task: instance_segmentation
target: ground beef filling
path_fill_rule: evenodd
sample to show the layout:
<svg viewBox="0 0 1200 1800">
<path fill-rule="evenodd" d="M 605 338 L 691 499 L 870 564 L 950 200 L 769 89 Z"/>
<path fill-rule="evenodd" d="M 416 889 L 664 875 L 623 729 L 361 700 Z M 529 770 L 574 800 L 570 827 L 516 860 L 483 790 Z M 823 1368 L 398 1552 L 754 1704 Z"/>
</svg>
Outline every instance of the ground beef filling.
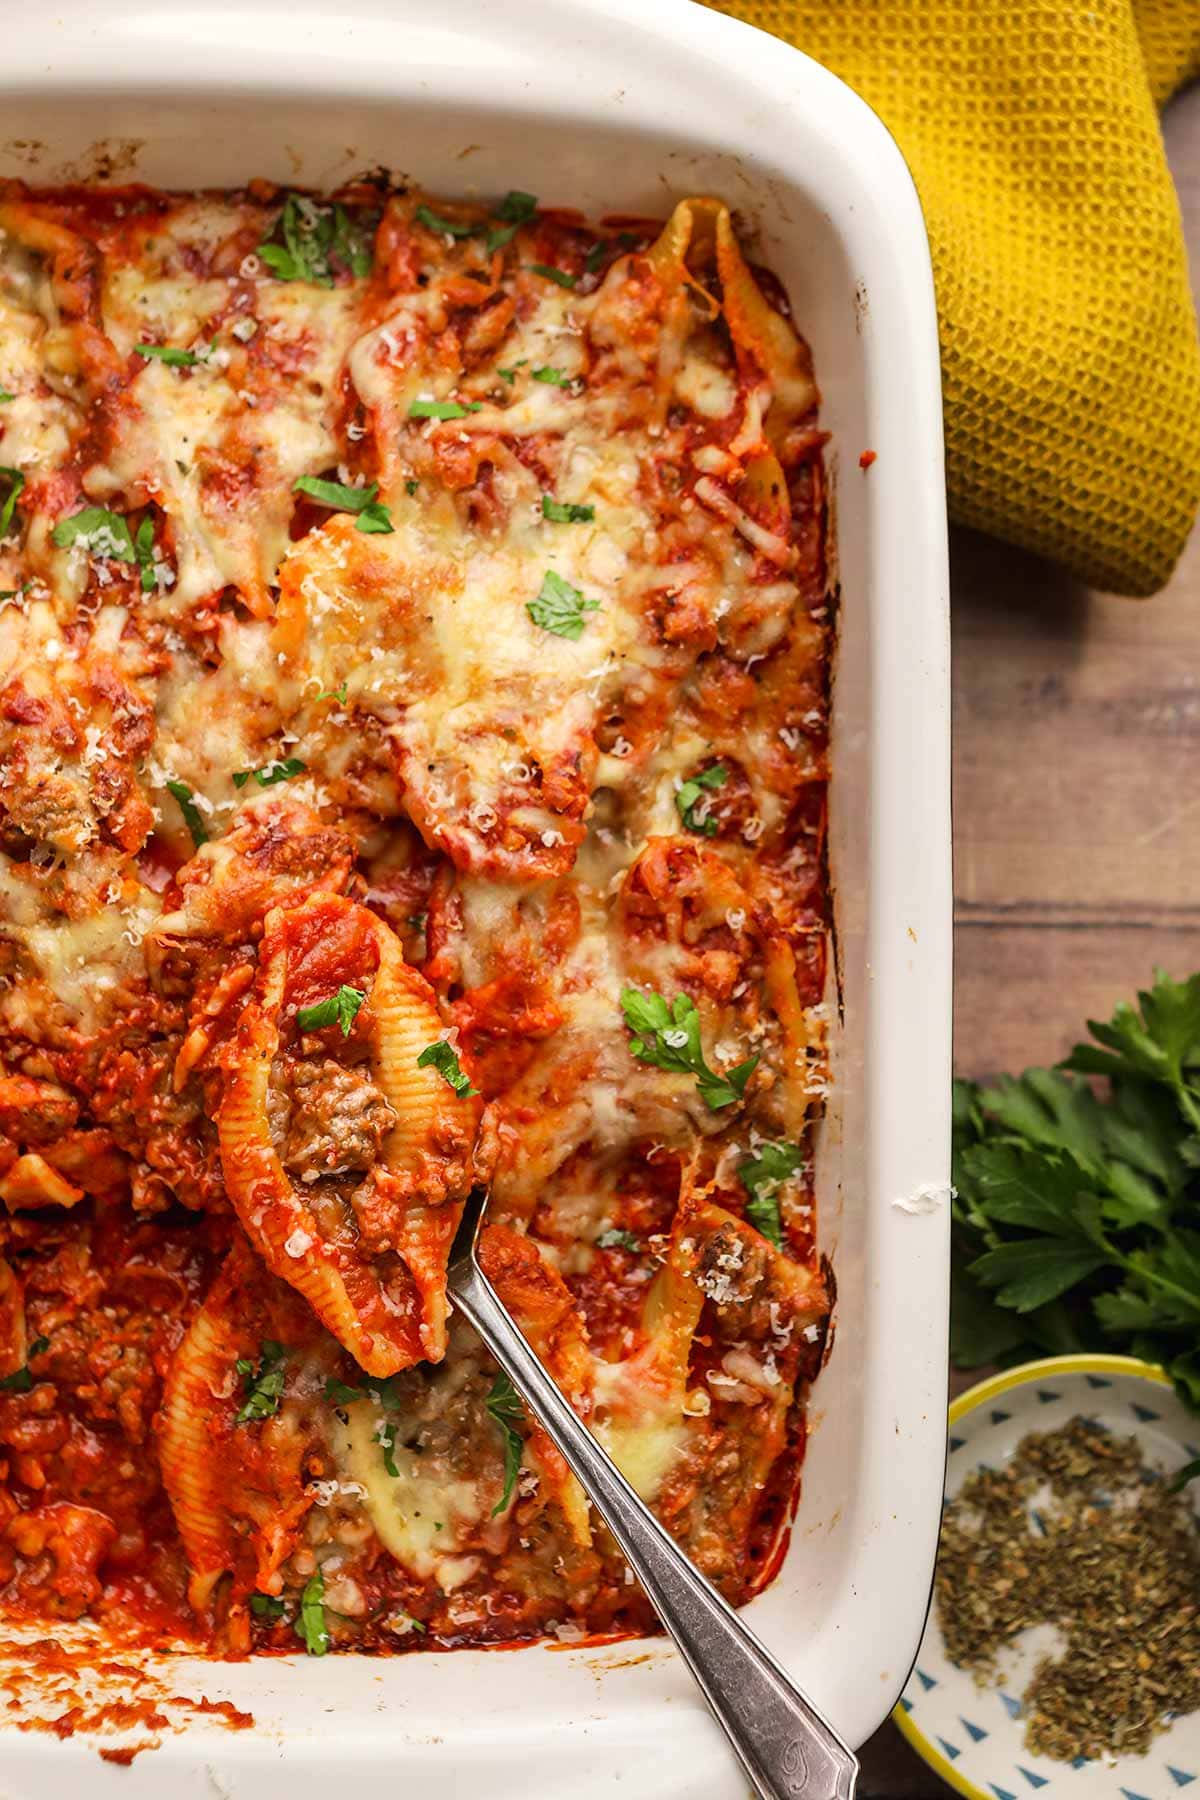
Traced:
<svg viewBox="0 0 1200 1800">
<path fill-rule="evenodd" d="M 399 1121 L 395 1111 L 370 1076 L 327 1057 L 300 1062 L 290 1067 L 286 1093 L 273 1086 L 272 1130 L 284 1165 L 299 1181 L 312 1184 L 324 1177 L 366 1172 L 378 1162 L 384 1140 Z"/>
</svg>

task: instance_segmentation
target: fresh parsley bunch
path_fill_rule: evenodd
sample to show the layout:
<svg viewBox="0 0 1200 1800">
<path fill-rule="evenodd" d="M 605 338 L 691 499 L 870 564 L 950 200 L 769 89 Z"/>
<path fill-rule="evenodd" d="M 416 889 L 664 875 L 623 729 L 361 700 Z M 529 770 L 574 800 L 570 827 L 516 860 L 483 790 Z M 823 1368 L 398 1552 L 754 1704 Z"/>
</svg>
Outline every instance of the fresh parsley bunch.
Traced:
<svg viewBox="0 0 1200 1800">
<path fill-rule="evenodd" d="M 1092 1042 L 1079 1045 L 1057 1070 L 1033 1069 L 988 1087 L 957 1080 L 954 1089 L 954 1156 L 952 1357 L 960 1366 L 1090 1350 L 1122 1351 L 1164 1365 L 1185 1403 L 1200 1412 L 1200 973 L 1179 984 L 1157 970 L 1153 987 L 1132 1006 L 1122 1003 L 1108 1023 L 1088 1021 Z M 1087 1077 L 1104 1077 L 1108 1091 L 1099 1095 Z"/>
</svg>

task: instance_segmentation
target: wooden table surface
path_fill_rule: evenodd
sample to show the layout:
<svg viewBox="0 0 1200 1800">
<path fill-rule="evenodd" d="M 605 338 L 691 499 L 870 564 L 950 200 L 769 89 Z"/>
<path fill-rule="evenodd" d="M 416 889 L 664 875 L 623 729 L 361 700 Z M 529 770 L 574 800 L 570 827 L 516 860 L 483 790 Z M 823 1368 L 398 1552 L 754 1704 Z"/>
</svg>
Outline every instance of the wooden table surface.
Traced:
<svg viewBox="0 0 1200 1800">
<path fill-rule="evenodd" d="M 1197 530 L 1168 588 L 1146 603 L 1092 593 L 1036 559 L 964 530 L 952 534 L 952 581 L 956 968 L 955 1059 L 957 1073 L 976 1077 L 1055 1061 L 1078 1039 L 1085 1017 L 1108 1017 L 1115 1003 L 1147 983 L 1156 964 L 1178 977 L 1200 969 L 1200 535 Z M 863 1750 L 860 1796 L 940 1800 L 948 1791 L 888 1723 Z M 1194 87 L 1169 108 L 1164 127 L 1191 250 L 1194 286 L 1200 273 L 1200 87 Z"/>
</svg>

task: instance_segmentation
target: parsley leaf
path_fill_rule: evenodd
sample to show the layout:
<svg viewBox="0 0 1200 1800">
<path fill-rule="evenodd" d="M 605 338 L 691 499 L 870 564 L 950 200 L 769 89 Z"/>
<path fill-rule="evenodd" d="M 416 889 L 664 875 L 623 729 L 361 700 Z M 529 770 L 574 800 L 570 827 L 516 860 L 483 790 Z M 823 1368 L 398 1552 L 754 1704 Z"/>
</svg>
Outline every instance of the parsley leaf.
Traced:
<svg viewBox="0 0 1200 1800">
<path fill-rule="evenodd" d="M 370 274 L 373 262 L 371 242 L 378 215 L 365 213 L 354 219 L 341 205 L 335 205 L 333 235 L 331 248 L 334 258 L 355 277 L 364 278 Z"/>
<path fill-rule="evenodd" d="M 0 1380 L 0 1391 L 12 1393 L 27 1393 L 34 1387 L 35 1379 L 29 1366 L 33 1358 L 41 1355 L 49 1348 L 49 1339 L 45 1336 L 38 1336 L 28 1346 L 25 1364 Z"/>
<path fill-rule="evenodd" d="M 482 402 L 470 402 L 442 401 L 417 399 L 411 402 L 408 412 L 408 417 L 417 419 L 426 418 L 441 420 L 451 420 L 465 417 L 467 413 L 482 410 Z"/>
<path fill-rule="evenodd" d="M 528 359 L 524 358 L 507 368 L 498 368 L 497 373 L 510 385 L 514 384 L 518 370 L 527 365 Z"/>
<path fill-rule="evenodd" d="M 387 1473 L 392 1479 L 399 1479 L 400 1472 L 395 1460 L 395 1444 L 397 1425 L 394 1420 L 388 1419 L 381 1424 L 376 1434 L 376 1440 L 382 1448 L 384 1466 Z"/>
<path fill-rule="evenodd" d="M 570 503 L 560 503 L 548 495 L 542 494 L 541 509 L 544 518 L 552 522 L 573 523 L 592 522 L 595 518 L 595 508 L 593 504 Z"/>
<path fill-rule="evenodd" d="M 1160 1363 L 1173 1378 L 1184 1403 L 1200 1412 L 1200 1231 L 1196 1226 L 1196 1172 L 1200 1161 L 1200 975 L 1178 983 L 1161 974 L 1135 1005 L 1121 1004 L 1108 1022 L 1089 1022 L 1092 1042 L 1077 1046 L 1059 1070 L 1034 1069 L 988 1086 L 954 1083 L 952 1355 L 961 1366 L 1046 1352 L 1117 1350 Z M 1092 1087 L 1095 1077 L 1106 1078 L 1107 1092 Z"/>
<path fill-rule="evenodd" d="M 1088 1030 L 1102 1047 L 1078 1045 L 1063 1067 L 1082 1073 L 1112 1075 L 1142 1074 L 1169 1087 L 1193 1129 L 1200 1131 L 1200 973 L 1183 983 L 1175 983 L 1159 971 L 1153 990 L 1139 993 L 1137 1007 L 1122 1002 L 1109 1023 L 1088 1022 Z"/>
<path fill-rule="evenodd" d="M 632 1035 L 628 1047 L 636 1059 L 668 1071 L 693 1073 L 698 1091 L 710 1110 L 718 1110 L 742 1099 L 748 1080 L 759 1062 L 757 1054 L 721 1075 L 708 1066 L 700 1042 L 699 1014 L 693 1000 L 681 993 L 669 1004 L 663 996 L 630 987 L 623 991 L 621 999 L 626 1026 Z"/>
<path fill-rule="evenodd" d="M 524 1440 L 517 1426 L 525 1417 L 523 1404 L 508 1376 L 502 1372 L 497 1375 L 486 1401 L 486 1410 L 502 1433 L 504 1441 L 504 1488 L 500 1499 L 492 1511 L 491 1517 L 496 1517 L 508 1507 L 517 1480 L 524 1448 Z"/>
<path fill-rule="evenodd" d="M 307 765 L 299 759 L 294 757 L 274 761 L 254 769 L 236 771 L 232 777 L 235 788 L 241 789 L 253 778 L 261 788 L 266 788 L 305 772 Z"/>
<path fill-rule="evenodd" d="M 536 212 L 538 204 L 536 196 L 519 190 L 510 190 L 496 209 L 495 216 L 504 221 L 519 224 L 528 221 Z"/>
<path fill-rule="evenodd" d="M 514 189 L 507 194 L 496 210 L 495 217 L 507 222 L 489 232 L 485 246 L 486 252 L 490 254 L 512 241 L 520 225 L 532 218 L 536 212 L 537 200 L 535 196 Z"/>
<path fill-rule="evenodd" d="M 59 548 L 72 547 L 79 544 L 91 554 L 105 559 L 135 562 L 137 557 L 127 521 L 122 515 L 94 505 L 57 522 L 51 534 L 53 543 Z"/>
<path fill-rule="evenodd" d="M 803 1155 L 799 1146 L 785 1142 L 763 1144 L 757 1155 L 739 1165 L 738 1173 L 748 1196 L 746 1215 L 759 1232 L 778 1248 L 782 1248 L 782 1229 L 777 1189 L 803 1168 Z"/>
<path fill-rule="evenodd" d="M 285 1613 L 285 1601 L 281 1598 L 256 1592 L 250 1595 L 249 1603 L 251 1612 L 255 1617 L 272 1622 L 278 1621 Z"/>
<path fill-rule="evenodd" d="M 339 1025 L 344 1037 L 348 1037 L 358 1013 L 367 998 L 365 992 L 354 987 L 342 984 L 335 993 L 312 1005 L 297 1010 L 296 1017 L 297 1025 L 303 1031 L 312 1031 L 326 1028 L 335 1024 Z"/>
<path fill-rule="evenodd" d="M 368 1397 L 366 1388 L 347 1384 L 335 1377 L 328 1377 L 325 1382 L 324 1397 L 336 1405 L 347 1405 Z"/>
<path fill-rule="evenodd" d="M 8 478 L 9 490 L 0 508 L 0 537 L 5 536 L 12 521 L 17 502 L 26 485 L 26 477 L 22 471 L 14 467 L 0 465 L 0 475 Z"/>
<path fill-rule="evenodd" d="M 570 387 L 573 378 L 550 366 L 543 366 L 531 370 L 532 379 L 541 383 L 561 387 Z"/>
<path fill-rule="evenodd" d="M 5 403 L 14 400 L 16 396 L 12 393 L 6 390 L 0 389 L 0 403 Z"/>
<path fill-rule="evenodd" d="M 453 221 L 435 212 L 424 203 L 416 207 L 415 218 L 428 229 L 438 234 L 456 239 L 465 239 L 477 234 L 481 228 L 476 224 Z"/>
<path fill-rule="evenodd" d="M 574 641 L 579 641 L 584 627 L 583 613 L 599 610 L 599 602 L 583 598 L 582 593 L 552 570 L 545 573 L 541 589 L 535 599 L 526 603 L 526 611 L 533 623 L 553 634 Z"/>
<path fill-rule="evenodd" d="M 997 1288 L 996 1302 L 1020 1313 L 1031 1312 L 1046 1302 L 1054 1299 L 1103 1266 L 1106 1260 L 1104 1250 L 1085 1244 L 1046 1239 L 1018 1239 L 998 1246 L 969 1265 L 971 1274 L 988 1286 Z"/>
<path fill-rule="evenodd" d="M 361 1386 L 350 1385 L 333 1376 L 326 1379 L 324 1391 L 325 1398 L 338 1405 L 345 1405 L 371 1398 L 386 1408 L 398 1408 L 402 1402 L 402 1396 L 396 1385 L 396 1377 L 378 1378 L 367 1378 Z"/>
<path fill-rule="evenodd" d="M 305 1645 L 308 1654 L 316 1656 L 324 1655 L 330 1647 L 330 1638 L 325 1619 L 323 1578 L 319 1568 L 309 1578 L 302 1591 L 299 1615 L 294 1624 L 293 1630 Z"/>
<path fill-rule="evenodd" d="M 277 1413 L 284 1389 L 286 1349 L 278 1341 L 266 1339 L 260 1345 L 261 1356 L 257 1366 L 252 1359 L 238 1358 L 235 1371 L 243 1377 L 244 1402 L 234 1421 L 238 1424 L 265 1419 Z"/>
<path fill-rule="evenodd" d="M 357 527 L 359 531 L 368 534 L 391 534 L 394 530 L 389 508 L 383 503 L 376 501 L 367 505 L 358 516 Z"/>
<path fill-rule="evenodd" d="M 717 763 L 682 784 L 675 796 L 676 806 L 685 829 L 697 834 L 711 837 L 716 835 L 719 828 L 718 821 L 710 815 L 711 802 L 705 799 L 705 792 L 723 787 L 728 779 L 728 772 L 723 764 Z"/>
<path fill-rule="evenodd" d="M 418 1068 L 433 1067 L 461 1098 L 471 1097 L 480 1091 L 472 1086 L 469 1076 L 462 1069 L 457 1054 L 446 1040 L 437 1040 L 422 1050 L 416 1059 Z"/>
<path fill-rule="evenodd" d="M 554 267 L 538 263 L 532 263 L 528 265 L 530 270 L 548 279 L 565 288 L 572 289 L 577 285 L 578 277 Z"/>
<path fill-rule="evenodd" d="M 367 533 L 391 533 L 394 529 L 388 508 L 376 499 L 379 489 L 376 482 L 362 488 L 303 475 L 295 481 L 293 491 L 301 492 L 327 507 L 357 515 L 357 529 Z"/>
<path fill-rule="evenodd" d="M 208 841 L 209 835 L 203 819 L 194 799 L 192 789 L 185 783 L 178 780 L 168 780 L 165 785 L 167 789 L 177 801 L 183 818 L 192 838 L 194 846 L 197 850 Z"/>
<path fill-rule="evenodd" d="M 590 249 L 585 259 L 585 271 L 589 274 L 595 274 L 605 260 L 610 251 L 622 253 L 635 247 L 638 241 L 637 237 L 630 232 L 622 231 L 613 238 L 598 240 Z"/>
<path fill-rule="evenodd" d="M 610 1228 L 601 1233 L 595 1240 L 596 1247 L 602 1249 L 620 1248 L 638 1254 L 642 1248 L 640 1240 L 630 1231 L 619 1228 Z"/>
<path fill-rule="evenodd" d="M 148 593 L 153 592 L 156 586 L 154 543 L 154 520 L 148 513 L 141 522 L 133 539 L 134 555 L 140 569 L 140 584 L 143 592 Z"/>
<path fill-rule="evenodd" d="M 367 219 L 353 220 L 341 204 L 324 205 L 304 195 L 288 194 L 275 228 L 282 234 L 283 245 L 266 240 L 258 246 L 257 255 L 280 280 L 308 282 L 328 288 L 334 286 L 334 269 L 338 266 L 360 278 L 370 273 L 372 259 L 366 236 Z"/>
<path fill-rule="evenodd" d="M 172 347 L 139 343 L 134 346 L 135 352 L 144 358 L 157 360 L 168 366 L 184 368 L 194 367 L 199 359 L 194 351 L 180 349 Z"/>
</svg>

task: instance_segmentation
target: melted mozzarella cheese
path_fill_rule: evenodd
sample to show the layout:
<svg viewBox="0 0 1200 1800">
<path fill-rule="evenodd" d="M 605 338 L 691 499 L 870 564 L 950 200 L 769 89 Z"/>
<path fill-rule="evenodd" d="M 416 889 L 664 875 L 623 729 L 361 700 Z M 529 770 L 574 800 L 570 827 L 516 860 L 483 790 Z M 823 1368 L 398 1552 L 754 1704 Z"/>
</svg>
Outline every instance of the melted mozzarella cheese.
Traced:
<svg viewBox="0 0 1200 1800">
<path fill-rule="evenodd" d="M 18 945 L 26 958 L 23 979 L 0 992 L 0 1017 L 11 1031 L 38 1039 L 46 1020 L 52 1017 L 88 1034 L 98 1030 L 118 1006 L 129 983 L 145 973 L 141 943 L 161 909 L 157 895 L 131 882 L 114 881 L 112 898 L 81 918 L 67 918 L 46 903 L 34 887 L 17 873 L 9 858 L 0 856 L 0 935 Z"/>
<path fill-rule="evenodd" d="M 344 1407 L 347 1423 L 337 1426 L 333 1450 L 342 1475 L 365 1489 L 363 1504 L 385 1549 L 418 1579 L 436 1579 L 443 1592 L 450 1592 L 473 1572 L 474 1563 L 462 1550 L 472 1540 L 484 1516 L 484 1503 L 475 1479 L 451 1476 L 402 1443 L 410 1422 L 384 1411 L 370 1399 Z M 388 1474 L 380 1432 L 389 1427 L 395 1428 L 396 1442 L 391 1454 L 398 1476 Z"/>
</svg>

